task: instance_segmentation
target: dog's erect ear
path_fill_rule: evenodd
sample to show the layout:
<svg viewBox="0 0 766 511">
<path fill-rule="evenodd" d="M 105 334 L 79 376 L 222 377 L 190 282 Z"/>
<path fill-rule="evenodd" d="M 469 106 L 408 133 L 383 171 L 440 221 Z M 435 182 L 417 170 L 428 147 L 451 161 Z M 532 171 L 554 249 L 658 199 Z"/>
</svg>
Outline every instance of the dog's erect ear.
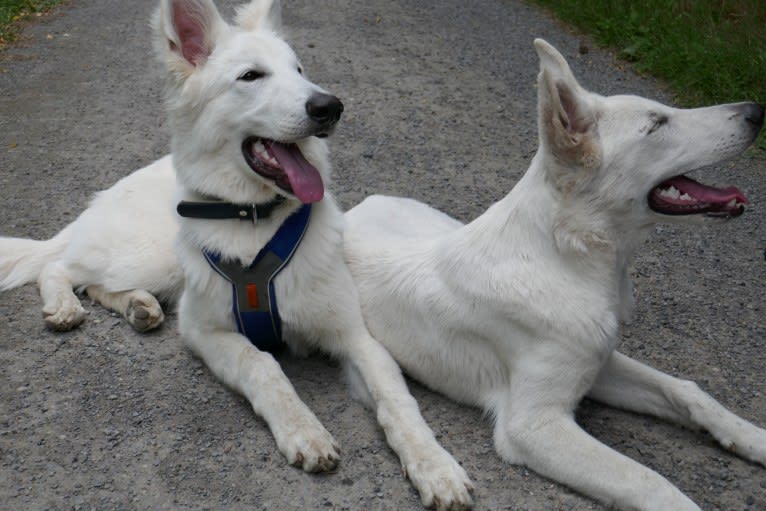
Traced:
<svg viewBox="0 0 766 511">
<path fill-rule="evenodd" d="M 202 66 L 214 49 L 217 36 L 226 25 L 215 6 L 211 0 L 162 0 L 158 12 L 155 17 L 155 30 L 160 52 L 170 69 L 178 72 L 185 76 L 190 75 L 196 67 Z"/>
<path fill-rule="evenodd" d="M 282 32 L 281 9 L 279 0 L 253 0 L 249 4 L 241 6 L 237 9 L 236 22 L 241 28 L 248 31 L 263 30 L 269 30 L 278 33 Z"/>
<path fill-rule="evenodd" d="M 576 163 L 590 167 L 597 162 L 592 159 L 597 157 L 594 151 L 596 115 L 588 94 L 578 83 L 564 57 L 552 46 L 542 39 L 536 39 L 534 43 L 540 60 L 540 73 L 538 77 L 538 101 L 540 130 L 541 136 L 557 156 L 571 163 Z"/>
</svg>

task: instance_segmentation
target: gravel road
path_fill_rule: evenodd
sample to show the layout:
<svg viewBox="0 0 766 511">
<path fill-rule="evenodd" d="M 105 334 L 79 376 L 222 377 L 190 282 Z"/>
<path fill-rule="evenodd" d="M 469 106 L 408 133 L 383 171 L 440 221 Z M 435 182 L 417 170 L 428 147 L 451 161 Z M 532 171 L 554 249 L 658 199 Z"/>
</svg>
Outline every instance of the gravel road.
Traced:
<svg viewBox="0 0 766 511">
<path fill-rule="evenodd" d="M 88 321 L 73 333 L 57 334 L 44 330 L 36 288 L 31 285 L 0 295 L 0 509 L 257 509 L 418 510 L 421 505 L 370 413 L 351 399 L 337 364 L 327 359 L 282 357 L 282 365 L 301 396 L 343 446 L 343 462 L 335 475 L 311 476 L 286 465 L 264 423 L 255 417 L 243 399 L 224 388 L 180 343 L 173 313 L 164 328 L 148 335 L 135 334 L 123 320 L 87 302 Z M 536 147 L 534 36 L 545 37 L 566 55 L 584 85 L 601 93 L 634 93 L 669 101 L 660 84 L 642 77 L 536 9 L 514 0 L 367 0 L 283 0 L 284 18 L 291 39 L 310 77 L 343 99 L 347 111 L 331 143 L 336 174 L 332 188 L 346 209 L 371 193 L 409 195 L 468 220 L 506 193 L 525 169 Z M 0 55 L 0 234 L 47 239 L 75 217 L 92 194 L 167 152 L 168 134 L 161 102 L 161 72 L 152 55 L 148 19 L 155 1 L 75 0 L 27 28 L 23 40 Z M 766 426 L 765 335 L 766 158 L 762 151 L 721 167 L 720 183 L 738 184 L 753 202 L 743 217 L 717 228 L 660 226 L 636 263 L 637 318 L 623 335 L 626 352 L 665 371 L 694 380 L 738 414 Z M 579 422 L 598 439 L 666 476 L 706 510 L 766 510 L 766 470 L 719 449 L 709 436 L 587 402 L 578 411 Z M 477 410 L 457 405 L 412 382 L 426 420 L 475 481 L 478 510 L 589 510 L 603 507 L 525 469 L 504 464 L 493 451 L 490 421 Z"/>
</svg>

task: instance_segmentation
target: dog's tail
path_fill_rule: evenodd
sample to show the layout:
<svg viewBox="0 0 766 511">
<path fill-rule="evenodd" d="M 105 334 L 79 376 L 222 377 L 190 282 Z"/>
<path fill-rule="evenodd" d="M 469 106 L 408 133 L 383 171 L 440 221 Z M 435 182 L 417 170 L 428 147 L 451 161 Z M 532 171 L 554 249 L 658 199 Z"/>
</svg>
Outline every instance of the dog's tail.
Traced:
<svg viewBox="0 0 766 511">
<path fill-rule="evenodd" d="M 63 252 L 69 243 L 71 236 L 71 224 L 50 239 L 42 241 L 20 238 L 0 237 L 0 291 L 12 289 L 37 280 L 45 265 L 53 260 Z"/>
</svg>

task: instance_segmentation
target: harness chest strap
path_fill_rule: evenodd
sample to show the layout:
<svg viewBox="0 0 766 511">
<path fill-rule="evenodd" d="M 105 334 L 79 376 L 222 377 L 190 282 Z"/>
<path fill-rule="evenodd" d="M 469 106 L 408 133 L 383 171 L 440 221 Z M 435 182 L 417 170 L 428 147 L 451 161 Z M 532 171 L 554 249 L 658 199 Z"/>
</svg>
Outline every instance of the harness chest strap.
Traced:
<svg viewBox="0 0 766 511">
<path fill-rule="evenodd" d="M 267 351 L 277 351 L 283 348 L 282 328 L 273 280 L 287 265 L 293 256 L 307 229 L 312 205 L 306 204 L 286 219 L 269 242 L 262 248 L 249 266 L 242 266 L 238 261 L 221 261 L 221 254 L 203 249 L 203 255 L 214 270 L 232 285 L 232 310 L 239 332 L 247 337 L 257 348 Z"/>
</svg>

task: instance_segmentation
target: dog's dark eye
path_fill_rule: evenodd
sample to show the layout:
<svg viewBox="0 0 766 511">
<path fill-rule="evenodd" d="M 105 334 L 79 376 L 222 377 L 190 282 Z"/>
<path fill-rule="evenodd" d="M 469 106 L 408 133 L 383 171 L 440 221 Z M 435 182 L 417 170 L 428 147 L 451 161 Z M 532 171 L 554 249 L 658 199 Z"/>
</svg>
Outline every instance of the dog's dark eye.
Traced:
<svg viewBox="0 0 766 511">
<path fill-rule="evenodd" d="M 237 78 L 242 81 L 251 82 L 257 80 L 264 77 L 265 73 L 255 70 L 249 70 Z"/>
<path fill-rule="evenodd" d="M 653 114 L 650 117 L 652 124 L 647 132 L 647 136 L 648 135 L 656 131 L 668 122 L 668 117 L 664 115 Z"/>
<path fill-rule="evenodd" d="M 303 73 L 303 68 L 299 66 L 297 68 L 298 73 L 302 75 Z"/>
</svg>

